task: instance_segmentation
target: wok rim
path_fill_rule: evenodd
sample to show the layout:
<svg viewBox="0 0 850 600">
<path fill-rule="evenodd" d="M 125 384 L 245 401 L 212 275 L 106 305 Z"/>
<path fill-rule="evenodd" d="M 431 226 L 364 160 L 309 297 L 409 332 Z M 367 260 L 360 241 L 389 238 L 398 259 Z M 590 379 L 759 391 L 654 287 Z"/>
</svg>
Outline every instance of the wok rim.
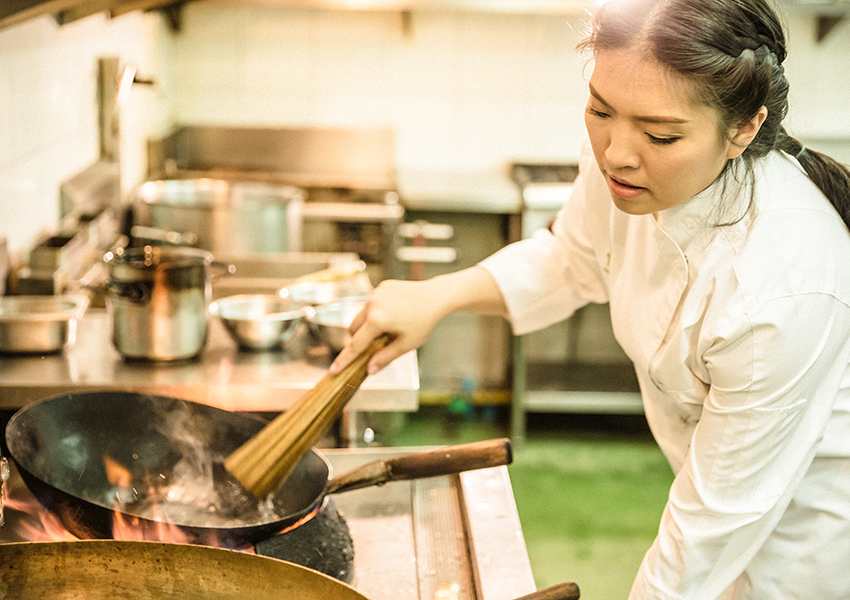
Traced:
<svg viewBox="0 0 850 600">
<path fill-rule="evenodd" d="M 288 582 L 298 580 L 299 586 L 312 589 L 319 584 L 352 600 L 370 600 L 351 585 L 324 573 L 287 560 L 225 548 L 190 544 L 136 540 L 89 539 L 81 540 L 15 542 L 0 545 L 0 564 L 13 570 L 21 569 L 21 564 L 11 564 L 8 559 L 17 558 L 29 568 L 43 571 L 45 562 L 54 557 L 61 557 L 64 565 L 73 565 L 75 560 L 98 569 L 100 573 L 117 581 L 126 579 L 126 574 L 112 562 L 124 563 L 119 566 L 149 569 L 166 572 L 176 568 L 180 576 L 181 560 L 188 554 L 191 560 L 203 559 L 211 564 L 223 565 L 232 573 L 239 574 L 246 565 L 253 566 L 262 565 L 263 571 L 267 571 L 274 584 L 283 578 Z M 149 557 L 154 558 L 139 566 L 139 559 Z M 0 573 L 0 585 L 6 580 L 2 569 Z M 59 574 L 51 569 L 50 576 L 54 578 Z M 250 585 L 251 581 L 245 579 L 246 585 Z M 198 568 L 192 564 L 188 568 Z"/>
</svg>

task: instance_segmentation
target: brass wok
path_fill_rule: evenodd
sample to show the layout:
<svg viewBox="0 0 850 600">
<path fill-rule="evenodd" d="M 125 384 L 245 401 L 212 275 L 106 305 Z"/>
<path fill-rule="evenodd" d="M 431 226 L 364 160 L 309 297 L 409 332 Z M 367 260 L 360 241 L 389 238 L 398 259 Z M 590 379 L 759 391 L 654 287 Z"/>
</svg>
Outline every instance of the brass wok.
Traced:
<svg viewBox="0 0 850 600">
<path fill-rule="evenodd" d="M 246 598 L 254 600 L 369 600 L 350 586 L 316 571 L 277 559 L 204 546 L 150 542 L 103 540 L 86 540 L 70 542 L 28 542 L 0 545 L 0 599 L 31 600 L 115 600 L 171 599 L 188 600 L 240 600 Z M 574 583 L 565 583 L 524 596 L 520 600 L 578 600 L 580 591 Z"/>
</svg>

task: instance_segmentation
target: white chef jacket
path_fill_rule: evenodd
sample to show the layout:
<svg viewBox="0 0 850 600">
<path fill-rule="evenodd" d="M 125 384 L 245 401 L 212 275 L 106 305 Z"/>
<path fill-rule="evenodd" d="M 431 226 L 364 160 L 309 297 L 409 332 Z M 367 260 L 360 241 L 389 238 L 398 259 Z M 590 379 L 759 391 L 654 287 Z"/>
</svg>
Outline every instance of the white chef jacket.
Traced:
<svg viewBox="0 0 850 600">
<path fill-rule="evenodd" d="M 843 600 L 850 598 L 850 295 L 850 233 L 831 205 L 792 157 L 777 151 L 756 162 L 752 188 L 744 177 L 724 177 L 683 204 L 651 215 L 633 216 L 615 208 L 589 148 L 585 147 L 573 192 L 551 228 L 505 248 L 480 263 L 494 276 L 505 298 L 514 332 L 519 335 L 558 322 L 588 302 L 609 302 L 614 335 L 635 365 L 649 426 L 676 474 L 654 544 L 644 557 L 630 599 Z M 753 192 L 754 208 L 746 210 Z"/>
</svg>

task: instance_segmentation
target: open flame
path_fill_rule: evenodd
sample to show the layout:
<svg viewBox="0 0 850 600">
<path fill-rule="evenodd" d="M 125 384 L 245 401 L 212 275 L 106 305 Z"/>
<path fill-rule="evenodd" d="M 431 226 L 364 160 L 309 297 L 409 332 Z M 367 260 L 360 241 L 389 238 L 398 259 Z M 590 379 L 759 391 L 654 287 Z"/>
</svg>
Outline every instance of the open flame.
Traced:
<svg viewBox="0 0 850 600">
<path fill-rule="evenodd" d="M 120 498 L 116 497 L 114 505 L 112 533 L 113 539 L 131 541 L 154 541 L 179 544 L 196 543 L 251 553 L 255 553 L 253 546 L 248 545 L 235 547 L 232 543 L 228 543 L 213 533 L 199 541 L 188 534 L 159 510 L 156 504 L 152 504 L 150 514 L 144 519 L 122 512 Z M 28 541 L 75 541 L 82 539 L 70 532 L 63 524 L 61 519 L 34 499 L 18 497 L 14 492 L 9 494 L 5 504 L 6 510 L 19 512 L 14 520 L 14 532 L 22 539 Z M 115 485 L 132 489 L 132 476 L 130 472 L 115 461 L 104 456 L 108 480 Z M 299 520 L 274 535 L 281 535 L 302 525 L 316 516 L 321 508 L 321 504 Z"/>
<path fill-rule="evenodd" d="M 46 509 L 35 500 L 29 501 L 13 498 L 9 498 L 6 504 L 7 509 L 18 511 L 23 514 L 23 518 L 16 519 L 15 534 L 28 541 L 75 541 L 80 539 L 65 528 L 60 519 Z M 116 511 L 114 515 L 113 530 L 113 539 L 131 541 L 157 541 L 169 543 L 190 543 L 192 539 L 175 524 L 164 521 L 156 521 L 153 529 L 142 525 L 139 519 Z M 231 548 L 241 550 L 249 550 L 241 548 Z"/>
<path fill-rule="evenodd" d="M 79 539 L 64 528 L 58 518 L 45 510 L 35 501 L 30 502 L 17 499 L 9 496 L 6 503 L 6 508 L 24 513 L 29 518 L 19 519 L 15 532 L 22 538 L 31 541 L 73 541 Z"/>
</svg>

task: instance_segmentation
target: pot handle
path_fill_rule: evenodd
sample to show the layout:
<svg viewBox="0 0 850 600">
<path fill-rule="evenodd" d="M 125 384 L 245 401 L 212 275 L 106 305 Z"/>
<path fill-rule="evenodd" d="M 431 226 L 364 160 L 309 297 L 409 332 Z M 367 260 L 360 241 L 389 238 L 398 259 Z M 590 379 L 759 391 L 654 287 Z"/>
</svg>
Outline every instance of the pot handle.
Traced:
<svg viewBox="0 0 850 600">
<path fill-rule="evenodd" d="M 573 582 L 564 582 L 530 593 L 515 600 L 578 600 L 580 597 L 580 591 L 578 585 Z"/>
<path fill-rule="evenodd" d="M 226 275 L 232 275 L 236 273 L 236 265 L 213 260 L 209 265 L 211 272 L 212 270 L 211 276 L 213 280 Z"/>
<path fill-rule="evenodd" d="M 145 282 L 140 281 L 136 282 L 119 282 L 113 281 L 108 283 L 108 290 L 117 296 L 138 304 L 143 304 L 148 302 L 152 293 L 151 286 Z"/>
<path fill-rule="evenodd" d="M 325 494 L 352 490 L 386 483 L 386 482 L 455 474 L 460 472 L 510 464 L 512 460 L 512 449 L 510 439 L 504 438 L 445 447 L 371 462 L 331 480 L 325 490 Z"/>
</svg>

